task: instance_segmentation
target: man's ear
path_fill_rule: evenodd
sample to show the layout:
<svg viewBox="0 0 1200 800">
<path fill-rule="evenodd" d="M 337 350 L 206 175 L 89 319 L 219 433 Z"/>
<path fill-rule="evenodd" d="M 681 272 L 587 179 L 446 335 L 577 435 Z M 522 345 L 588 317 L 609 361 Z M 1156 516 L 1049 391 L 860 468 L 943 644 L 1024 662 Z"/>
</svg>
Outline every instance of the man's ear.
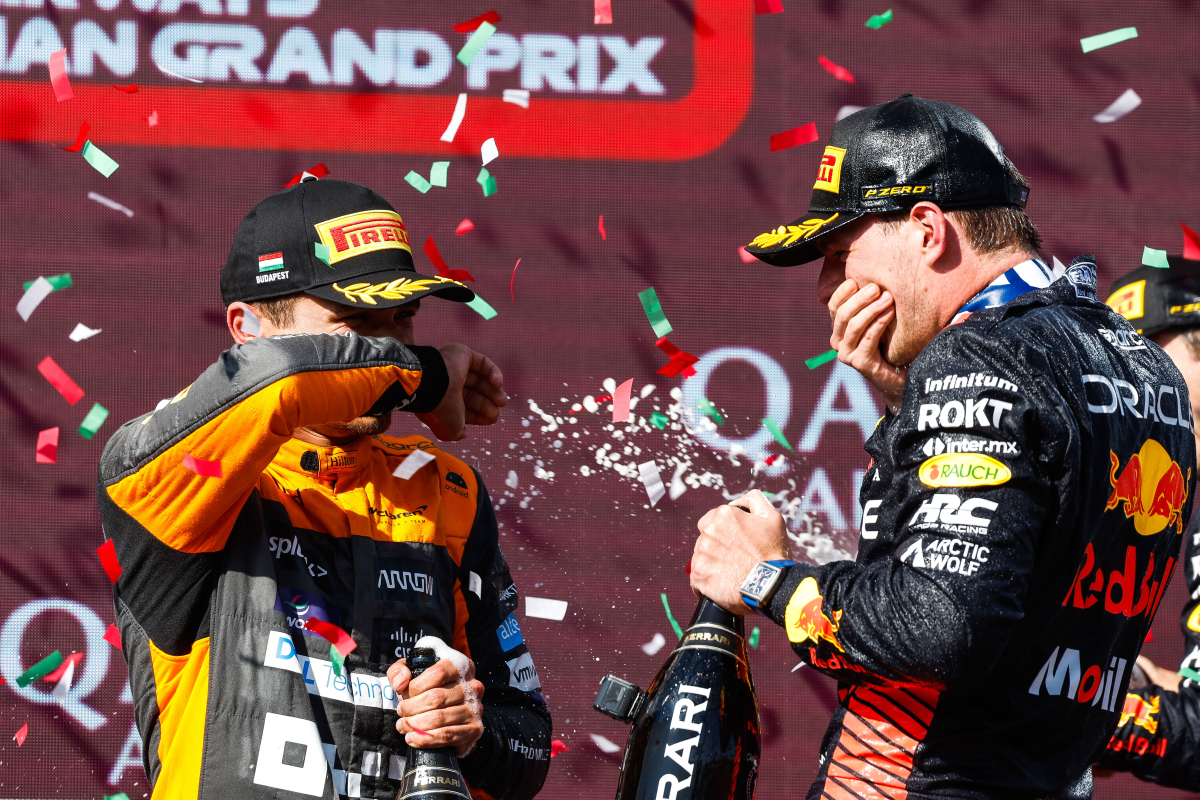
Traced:
<svg viewBox="0 0 1200 800">
<path fill-rule="evenodd" d="M 242 344 L 252 339 L 262 336 L 262 327 L 259 319 L 252 307 L 245 303 L 239 302 L 233 302 L 227 309 L 227 326 L 236 344 Z"/>
<path fill-rule="evenodd" d="M 922 235 L 922 261 L 930 265 L 935 264 L 945 252 L 949 241 L 948 237 L 952 235 L 946 215 L 938 206 L 930 202 L 922 201 L 913 206 L 910 212 L 910 219 L 916 224 Z"/>
</svg>

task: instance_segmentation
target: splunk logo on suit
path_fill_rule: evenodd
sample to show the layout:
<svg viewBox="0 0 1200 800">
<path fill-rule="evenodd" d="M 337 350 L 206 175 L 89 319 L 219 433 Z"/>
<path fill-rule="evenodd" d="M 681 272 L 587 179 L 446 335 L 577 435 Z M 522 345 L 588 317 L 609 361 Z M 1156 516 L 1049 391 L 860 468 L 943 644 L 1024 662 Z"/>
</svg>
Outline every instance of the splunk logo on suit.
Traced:
<svg viewBox="0 0 1200 800">
<path fill-rule="evenodd" d="M 1039 696 L 1044 688 L 1047 695 L 1055 697 L 1063 696 L 1078 703 L 1098 706 L 1105 711 L 1114 712 L 1122 679 L 1127 663 L 1126 659 L 1112 656 L 1107 668 L 1100 664 L 1082 667 L 1080 653 L 1077 649 L 1055 647 L 1047 660 L 1042 666 L 1029 688 L 1029 694 Z"/>
<path fill-rule="evenodd" d="M 1095 414 L 1124 416 L 1128 415 L 1137 420 L 1147 420 L 1166 425 L 1177 425 L 1191 431 L 1193 425 L 1186 390 L 1170 385 L 1154 385 L 1143 381 L 1140 396 L 1138 389 L 1134 384 L 1118 378 L 1097 374 L 1084 374 L 1082 378 L 1089 412 Z"/>
<path fill-rule="evenodd" d="M 328 571 L 316 563 L 310 562 L 303 552 L 297 536 L 293 535 L 291 539 L 284 537 L 270 537 L 268 541 L 269 552 L 273 553 L 277 560 L 287 554 L 294 559 L 302 562 L 311 576 L 318 578 L 328 575 Z"/>
<path fill-rule="evenodd" d="M 277 587 L 277 593 L 274 610 L 284 612 L 289 629 L 299 629 L 303 634 L 314 637 L 318 634 L 308 632 L 306 626 L 309 620 L 316 619 L 336 625 L 340 625 L 340 609 L 320 594 L 297 590 L 281 585 Z"/>
</svg>

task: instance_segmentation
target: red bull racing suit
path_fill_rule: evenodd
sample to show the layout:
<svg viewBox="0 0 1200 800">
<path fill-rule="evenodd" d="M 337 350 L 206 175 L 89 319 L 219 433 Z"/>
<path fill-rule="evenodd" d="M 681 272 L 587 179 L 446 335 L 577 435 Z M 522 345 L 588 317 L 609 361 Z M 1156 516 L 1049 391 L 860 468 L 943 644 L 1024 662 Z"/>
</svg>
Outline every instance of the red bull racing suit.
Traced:
<svg viewBox="0 0 1200 800">
<path fill-rule="evenodd" d="M 531 798 L 540 790 L 548 770 L 551 720 L 516 617 L 517 593 L 499 544 L 496 520 L 483 482 L 474 470 L 420 438 L 364 437 L 341 447 L 317 447 L 292 437 L 297 429 L 397 409 L 427 413 L 440 402 L 449 381 L 437 350 L 351 334 L 279 336 L 235 346 L 174 399 L 121 427 L 104 448 L 97 490 L 102 520 L 122 567 L 114 600 L 153 798 L 396 798 L 406 750 L 396 726 L 398 700 L 384 672 L 422 636 L 435 635 L 473 658 L 482 684 L 484 735 L 460 766 L 475 798 Z M 336 670 L 328 642 L 305 628 L 312 619 L 335 624 L 353 636 L 356 647 Z M 220 463 L 221 477 L 203 477 L 185 466 L 185 456 Z M 414 456 L 427 461 L 405 478 L 393 473 Z"/>
<path fill-rule="evenodd" d="M 980 800 L 1090 797 L 1091 768 L 1120 718 L 1131 668 L 1176 563 L 1183 527 L 1191 510 L 1195 451 L 1185 382 L 1168 357 L 1094 297 L 1094 271 L 1080 270 L 993 307 L 980 306 L 940 333 L 910 366 L 901 409 L 883 418 L 865 446 L 872 459 L 861 488 L 862 520 L 857 560 L 793 566 L 767 609 L 806 664 L 840 680 L 840 702 L 823 741 L 820 770 L 808 798 L 968 798 Z"/>
</svg>

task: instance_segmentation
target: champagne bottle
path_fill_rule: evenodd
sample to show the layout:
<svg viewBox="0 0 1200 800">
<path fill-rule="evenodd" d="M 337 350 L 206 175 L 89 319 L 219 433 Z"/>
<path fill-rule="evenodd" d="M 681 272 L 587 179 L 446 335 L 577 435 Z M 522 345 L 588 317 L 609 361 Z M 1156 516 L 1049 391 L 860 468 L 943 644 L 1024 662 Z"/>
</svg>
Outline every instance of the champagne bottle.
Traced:
<svg viewBox="0 0 1200 800">
<path fill-rule="evenodd" d="M 615 800 L 749 800 L 753 798 L 761 747 L 761 725 L 757 700 L 748 665 L 744 619 L 725 611 L 707 598 L 702 598 L 684 635 L 645 693 L 611 674 L 603 680 L 594 707 L 609 716 L 634 723 L 625 750 Z"/>
<path fill-rule="evenodd" d="M 448 747 L 421 749 L 409 746 L 406 749 L 405 770 L 397 800 L 472 800 L 461 773 L 453 749 Z M 438 661 L 435 651 L 430 648 L 413 648 L 407 661 L 414 680 Z"/>
</svg>

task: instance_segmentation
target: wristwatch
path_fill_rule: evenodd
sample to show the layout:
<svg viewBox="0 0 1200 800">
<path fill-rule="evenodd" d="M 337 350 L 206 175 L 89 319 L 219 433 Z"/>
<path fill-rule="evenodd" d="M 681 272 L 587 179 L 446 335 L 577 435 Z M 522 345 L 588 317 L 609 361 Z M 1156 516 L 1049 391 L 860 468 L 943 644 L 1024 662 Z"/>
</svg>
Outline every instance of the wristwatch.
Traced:
<svg viewBox="0 0 1200 800">
<path fill-rule="evenodd" d="M 761 614 L 782 581 L 787 568 L 796 565 L 794 561 L 784 559 L 758 562 L 743 581 L 740 587 L 740 593 L 745 604 L 757 610 Z"/>
</svg>

